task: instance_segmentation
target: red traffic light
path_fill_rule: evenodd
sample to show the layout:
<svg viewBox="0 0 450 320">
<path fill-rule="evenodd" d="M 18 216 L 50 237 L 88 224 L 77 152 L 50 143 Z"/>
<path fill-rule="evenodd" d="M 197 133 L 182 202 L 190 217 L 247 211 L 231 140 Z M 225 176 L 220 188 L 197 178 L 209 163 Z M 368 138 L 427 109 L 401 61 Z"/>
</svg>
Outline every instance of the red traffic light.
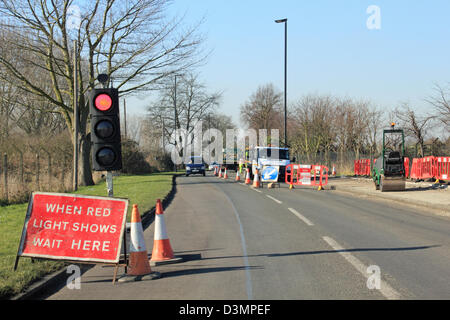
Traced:
<svg viewBox="0 0 450 320">
<path fill-rule="evenodd" d="M 101 93 L 103 94 L 99 94 L 95 99 L 94 103 L 96 108 L 101 111 L 105 111 L 109 110 L 112 106 L 112 98 L 107 94 Z"/>
</svg>

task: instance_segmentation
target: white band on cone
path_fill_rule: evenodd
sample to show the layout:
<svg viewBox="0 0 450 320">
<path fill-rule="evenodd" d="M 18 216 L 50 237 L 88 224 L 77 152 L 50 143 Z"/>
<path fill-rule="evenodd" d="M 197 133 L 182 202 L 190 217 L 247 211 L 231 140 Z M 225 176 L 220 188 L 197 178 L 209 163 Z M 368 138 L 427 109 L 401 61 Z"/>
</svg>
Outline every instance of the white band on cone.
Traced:
<svg viewBox="0 0 450 320">
<path fill-rule="evenodd" d="M 155 229 L 154 240 L 161 240 L 168 239 L 168 235 L 167 235 L 165 223 L 163 215 L 157 214 L 155 216 Z"/>
<path fill-rule="evenodd" d="M 139 252 L 146 251 L 146 247 L 143 232 L 143 228 L 141 222 L 133 222 L 131 223 L 130 240 L 130 252 Z"/>
</svg>

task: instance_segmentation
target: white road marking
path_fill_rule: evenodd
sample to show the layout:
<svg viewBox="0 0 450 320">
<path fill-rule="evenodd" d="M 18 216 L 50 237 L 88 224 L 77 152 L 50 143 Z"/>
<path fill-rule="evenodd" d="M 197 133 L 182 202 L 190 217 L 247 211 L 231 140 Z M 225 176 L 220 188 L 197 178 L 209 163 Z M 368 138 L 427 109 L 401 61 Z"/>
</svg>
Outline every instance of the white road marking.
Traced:
<svg viewBox="0 0 450 320">
<path fill-rule="evenodd" d="M 283 202 L 269 195 L 266 195 L 267 197 L 280 204 Z"/>
<path fill-rule="evenodd" d="M 251 282 L 250 268 L 247 251 L 246 249 L 247 247 L 245 239 L 244 232 L 240 217 L 238 212 L 234 204 L 228 195 L 224 192 L 223 193 L 231 205 L 238 223 L 240 231 L 241 243 L 243 254 L 243 258 L 245 267 L 246 279 L 246 286 L 247 296 L 249 300 L 253 300 L 252 281 Z"/>
<path fill-rule="evenodd" d="M 309 226 L 314 226 L 314 224 L 308 219 L 294 209 L 292 208 L 288 208 L 288 210 L 289 210 L 300 219 Z"/>
<path fill-rule="evenodd" d="M 250 187 L 251 189 L 257 192 L 262 193 L 262 191 L 258 190 L 251 186 Z"/>
<path fill-rule="evenodd" d="M 347 251 L 333 239 L 325 236 L 323 239 L 326 242 L 352 265 L 365 277 L 368 278 L 367 267 L 358 259 L 349 252 Z M 400 294 L 385 282 L 386 281 L 381 280 L 380 290 L 379 288 L 380 293 L 388 299 L 399 299 L 401 298 Z"/>
</svg>

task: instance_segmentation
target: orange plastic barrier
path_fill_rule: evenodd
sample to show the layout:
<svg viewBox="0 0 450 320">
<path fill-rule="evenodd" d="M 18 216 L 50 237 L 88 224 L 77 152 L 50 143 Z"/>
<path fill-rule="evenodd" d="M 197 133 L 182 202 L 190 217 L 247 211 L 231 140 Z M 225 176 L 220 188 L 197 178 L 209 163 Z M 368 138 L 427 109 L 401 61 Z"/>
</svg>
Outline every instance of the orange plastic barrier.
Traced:
<svg viewBox="0 0 450 320">
<path fill-rule="evenodd" d="M 445 180 L 450 180 L 450 157 L 437 157 L 436 160 L 436 179 Z"/>
<path fill-rule="evenodd" d="M 370 159 L 362 159 L 358 160 L 354 160 L 354 174 L 357 175 L 370 176 L 371 165 L 370 164 Z"/>
</svg>

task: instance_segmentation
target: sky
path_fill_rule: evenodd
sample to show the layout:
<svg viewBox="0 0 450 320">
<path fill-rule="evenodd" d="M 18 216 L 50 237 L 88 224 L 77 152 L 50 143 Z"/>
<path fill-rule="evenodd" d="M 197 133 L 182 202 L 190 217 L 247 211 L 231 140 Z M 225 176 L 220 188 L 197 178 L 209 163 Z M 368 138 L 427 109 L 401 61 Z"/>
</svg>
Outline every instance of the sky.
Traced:
<svg viewBox="0 0 450 320">
<path fill-rule="evenodd" d="M 284 91 L 284 24 L 276 24 L 274 20 L 288 18 L 287 88 L 288 104 L 293 103 L 308 94 L 329 94 L 337 96 L 368 100 L 381 109 L 387 111 L 407 101 L 416 111 L 427 112 L 430 106 L 424 100 L 434 93 L 433 84 L 448 85 L 450 79 L 450 1 L 391 0 L 387 1 L 343 0 L 239 0 L 174 0 L 168 13 L 172 15 L 186 15 L 185 22 L 192 25 L 204 17 L 200 32 L 206 35 L 205 47 L 212 52 L 206 64 L 197 70 L 209 92 L 223 91 L 219 112 L 232 116 L 235 123 L 239 125 L 239 109 L 261 85 L 272 83 L 280 92 Z M 142 114 L 155 93 L 144 98 L 127 100 L 127 109 L 129 113 Z M 367 12 L 368 6 L 376 6 L 380 15 L 373 11 Z"/>
</svg>

